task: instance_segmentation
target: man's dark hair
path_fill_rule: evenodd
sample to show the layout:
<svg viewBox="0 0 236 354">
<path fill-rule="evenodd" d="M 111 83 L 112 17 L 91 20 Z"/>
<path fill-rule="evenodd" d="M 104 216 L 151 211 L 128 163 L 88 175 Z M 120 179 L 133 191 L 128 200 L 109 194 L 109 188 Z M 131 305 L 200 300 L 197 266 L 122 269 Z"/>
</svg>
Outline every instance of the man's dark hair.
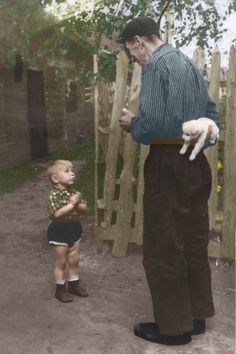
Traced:
<svg viewBox="0 0 236 354">
<path fill-rule="evenodd" d="M 124 28 L 121 34 L 120 38 L 121 42 L 125 43 L 127 41 L 132 41 L 132 40 L 136 35 L 150 37 L 153 35 L 156 35 L 160 38 L 159 34 L 159 30 L 156 23 L 152 18 L 140 16 L 140 17 L 135 18 L 128 23 Z"/>
</svg>

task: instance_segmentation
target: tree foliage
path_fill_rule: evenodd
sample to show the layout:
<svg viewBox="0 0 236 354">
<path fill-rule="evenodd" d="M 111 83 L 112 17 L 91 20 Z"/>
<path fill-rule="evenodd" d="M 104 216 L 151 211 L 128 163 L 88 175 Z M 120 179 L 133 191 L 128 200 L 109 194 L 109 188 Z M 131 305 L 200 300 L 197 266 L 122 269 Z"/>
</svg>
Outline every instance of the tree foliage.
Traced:
<svg viewBox="0 0 236 354">
<path fill-rule="evenodd" d="M 70 0 L 64 14 L 59 19 L 44 10 L 51 5 L 64 6 L 65 1 L 61 0 L 0 0 L 1 20 L 0 31 L 5 31 L 7 40 L 12 44 L 8 54 L 8 63 L 13 63 L 15 54 L 20 53 L 25 61 L 33 62 L 39 60 L 46 60 L 56 67 L 59 75 L 68 75 L 65 65 L 65 58 L 76 61 L 78 70 L 74 75 L 80 80 L 87 82 L 91 80 L 92 76 L 89 63 L 93 54 L 98 54 L 101 63 L 103 76 L 109 77 L 118 51 L 105 46 L 106 51 L 100 49 L 102 36 L 116 41 L 123 26 L 131 19 L 140 15 L 146 15 L 154 17 L 163 29 L 164 25 L 164 14 L 170 0 L 155 0 L 148 2 L 144 0 L 96 0 L 88 2 L 88 7 L 82 5 L 87 1 Z M 214 0 L 176 0 L 174 5 L 175 15 L 174 39 L 177 47 L 189 44 L 195 38 L 196 44 L 204 48 L 209 46 L 209 39 L 217 40 L 221 38 L 224 28 L 223 23 L 229 13 L 236 10 L 235 0 L 231 1 L 224 16 L 220 16 Z"/>
</svg>

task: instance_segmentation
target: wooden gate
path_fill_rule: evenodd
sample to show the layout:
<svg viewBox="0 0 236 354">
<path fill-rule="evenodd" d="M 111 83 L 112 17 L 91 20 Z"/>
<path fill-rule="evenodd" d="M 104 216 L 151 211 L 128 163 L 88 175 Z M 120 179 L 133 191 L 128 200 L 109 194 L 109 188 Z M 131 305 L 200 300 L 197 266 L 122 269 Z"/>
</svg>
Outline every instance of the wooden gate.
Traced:
<svg viewBox="0 0 236 354">
<path fill-rule="evenodd" d="M 144 185 L 143 180 L 143 165 L 149 150 L 148 146 L 140 145 L 133 141 L 129 133 L 124 132 L 119 125 L 119 119 L 123 107 L 127 104 L 129 109 L 135 113 L 138 113 L 138 98 L 140 87 L 140 77 L 141 71 L 139 66 L 135 64 L 130 85 L 127 84 L 129 69 L 128 60 L 125 54 L 121 52 L 118 57 L 116 71 L 116 82 L 95 87 L 95 139 L 96 147 L 95 170 L 95 196 L 96 200 L 95 223 L 95 234 L 98 241 L 113 240 L 112 254 L 118 257 L 126 255 L 128 243 L 133 242 L 137 244 L 142 244 L 143 219 L 142 202 Z M 217 211 L 217 178 L 218 147 L 216 146 L 207 151 L 207 156 L 212 169 L 213 179 L 213 185 L 211 197 L 209 202 L 210 220 L 211 231 L 217 229 L 224 234 L 222 242 L 210 242 L 209 251 L 210 256 L 234 258 L 234 241 L 236 218 L 236 214 L 234 210 L 236 203 L 236 174 L 235 165 L 236 147 L 236 136 L 235 132 L 236 126 L 236 81 L 235 77 L 236 69 L 236 50 L 232 48 L 230 54 L 229 72 L 227 84 L 227 106 L 226 129 L 221 135 L 221 139 L 225 139 L 224 162 L 224 208 L 221 212 Z M 220 63 L 220 54 L 216 47 L 213 54 L 211 76 L 209 88 L 210 95 L 218 102 L 219 98 Z M 200 67 L 204 68 L 204 55 L 198 48 L 194 55 L 194 59 Z M 98 69 L 95 59 L 95 73 Z M 223 219 L 223 223 L 218 222 Z"/>
</svg>

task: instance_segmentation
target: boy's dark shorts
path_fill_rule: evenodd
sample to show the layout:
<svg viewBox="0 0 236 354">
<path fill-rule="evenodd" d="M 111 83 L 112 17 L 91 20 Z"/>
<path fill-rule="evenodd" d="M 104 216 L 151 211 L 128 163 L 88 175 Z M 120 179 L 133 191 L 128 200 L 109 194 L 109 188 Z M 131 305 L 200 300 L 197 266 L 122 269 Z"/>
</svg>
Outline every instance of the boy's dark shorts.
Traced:
<svg viewBox="0 0 236 354">
<path fill-rule="evenodd" d="M 57 222 L 53 221 L 52 221 L 48 227 L 47 235 L 48 243 L 52 245 L 59 245 L 71 247 L 77 242 L 81 239 L 82 233 L 82 226 L 80 222 L 80 221 Z"/>
</svg>

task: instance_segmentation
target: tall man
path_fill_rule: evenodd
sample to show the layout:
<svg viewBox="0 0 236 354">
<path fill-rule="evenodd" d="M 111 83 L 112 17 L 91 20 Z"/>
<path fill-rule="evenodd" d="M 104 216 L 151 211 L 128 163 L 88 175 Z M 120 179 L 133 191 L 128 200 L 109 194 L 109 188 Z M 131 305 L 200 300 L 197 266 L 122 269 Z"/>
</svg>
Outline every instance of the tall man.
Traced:
<svg viewBox="0 0 236 354">
<path fill-rule="evenodd" d="M 144 172 L 145 187 L 144 200 L 143 262 L 152 298 L 154 318 L 156 322 L 140 323 L 134 326 L 134 334 L 149 341 L 170 345 L 185 344 L 191 341 L 191 335 L 205 333 L 205 318 L 215 315 L 211 287 L 211 277 L 207 251 L 209 226 L 208 217 L 208 200 L 211 189 L 211 170 L 202 150 L 194 161 L 189 160 L 191 149 L 184 155 L 178 154 L 182 143 L 182 122 L 207 116 L 219 126 L 219 115 L 214 102 L 209 96 L 202 76 L 194 63 L 178 50 L 164 43 L 160 38 L 155 21 L 147 17 L 138 17 L 129 22 L 123 30 L 121 37 L 133 61 L 137 62 L 142 68 L 139 114 L 138 118 L 127 109 L 123 109 L 123 115 L 120 119 L 120 126 L 131 133 L 133 139 L 142 144 L 150 144 L 150 152 L 145 163 Z"/>
</svg>

